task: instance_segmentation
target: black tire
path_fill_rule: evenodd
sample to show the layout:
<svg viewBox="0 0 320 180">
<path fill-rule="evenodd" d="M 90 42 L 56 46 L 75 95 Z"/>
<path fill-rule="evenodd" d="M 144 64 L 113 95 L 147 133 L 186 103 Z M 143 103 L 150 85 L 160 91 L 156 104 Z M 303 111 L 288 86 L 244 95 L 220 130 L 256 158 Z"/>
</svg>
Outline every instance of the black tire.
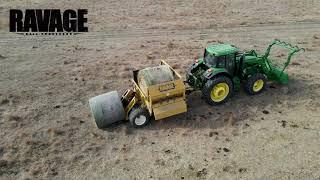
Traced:
<svg viewBox="0 0 320 180">
<path fill-rule="evenodd" d="M 146 126 L 150 121 L 151 117 L 146 109 L 139 107 L 135 107 L 130 111 L 129 116 L 129 120 L 132 126 L 136 128 L 140 128 Z M 144 118 L 144 122 L 143 120 Z"/>
<path fill-rule="evenodd" d="M 207 103 L 211 105 L 217 105 L 225 103 L 231 96 L 233 93 L 233 84 L 230 78 L 229 78 L 225 76 L 219 76 L 207 81 L 204 86 L 202 90 L 203 95 Z M 216 85 L 220 83 L 225 83 L 228 85 L 229 91 L 228 89 L 228 94 L 225 96 L 223 100 L 217 101 L 216 101 L 211 98 L 211 92 Z"/>
<path fill-rule="evenodd" d="M 257 73 L 253 75 L 248 78 L 246 83 L 245 86 L 245 91 L 250 95 L 254 95 L 262 93 L 266 88 L 267 79 L 265 75 L 260 73 Z M 260 80 L 263 82 L 262 87 L 260 87 L 256 85 L 255 84 L 255 83 Z"/>
</svg>

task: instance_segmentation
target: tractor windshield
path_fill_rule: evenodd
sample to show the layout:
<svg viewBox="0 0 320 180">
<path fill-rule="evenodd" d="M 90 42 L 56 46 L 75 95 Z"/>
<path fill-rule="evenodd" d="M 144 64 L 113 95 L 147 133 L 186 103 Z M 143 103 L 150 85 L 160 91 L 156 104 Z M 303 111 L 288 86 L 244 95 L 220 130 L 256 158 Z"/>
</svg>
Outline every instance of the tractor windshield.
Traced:
<svg viewBox="0 0 320 180">
<path fill-rule="evenodd" d="M 204 58 L 204 62 L 208 65 L 212 67 L 215 67 L 217 62 L 217 60 L 218 58 L 212 54 L 208 53 L 206 52 L 208 51 L 205 51 Z"/>
</svg>

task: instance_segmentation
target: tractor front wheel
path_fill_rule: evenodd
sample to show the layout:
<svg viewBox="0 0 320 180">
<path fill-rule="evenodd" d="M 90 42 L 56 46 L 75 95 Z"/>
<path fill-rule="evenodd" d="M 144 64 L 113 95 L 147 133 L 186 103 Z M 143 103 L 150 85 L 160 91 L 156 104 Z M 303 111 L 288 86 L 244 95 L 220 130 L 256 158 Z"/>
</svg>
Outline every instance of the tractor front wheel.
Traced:
<svg viewBox="0 0 320 180">
<path fill-rule="evenodd" d="M 145 126 L 149 123 L 151 118 L 148 111 L 146 109 L 139 107 L 134 107 L 129 114 L 129 120 L 132 126 L 136 128 L 144 127 Z"/>
<path fill-rule="evenodd" d="M 258 73 L 249 77 L 245 85 L 245 89 L 248 94 L 250 95 L 254 95 L 258 94 L 262 92 L 266 89 L 266 84 L 267 80 L 266 76 L 260 73 Z"/>
<path fill-rule="evenodd" d="M 226 102 L 233 92 L 233 84 L 231 80 L 231 79 L 225 76 L 220 76 L 210 80 L 208 80 L 205 85 L 202 91 L 202 92 L 207 103 L 211 105 L 218 105 Z"/>
</svg>

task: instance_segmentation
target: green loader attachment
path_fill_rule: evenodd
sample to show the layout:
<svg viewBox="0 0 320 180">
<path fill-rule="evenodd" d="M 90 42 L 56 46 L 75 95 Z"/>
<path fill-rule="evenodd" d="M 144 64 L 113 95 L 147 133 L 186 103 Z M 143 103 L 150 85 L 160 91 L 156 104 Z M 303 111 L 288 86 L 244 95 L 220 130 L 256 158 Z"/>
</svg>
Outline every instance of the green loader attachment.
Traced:
<svg viewBox="0 0 320 180">
<path fill-rule="evenodd" d="M 302 50 L 302 51 L 306 51 L 305 50 L 304 48 L 299 48 L 298 46 L 294 46 L 288 43 L 275 39 L 268 47 L 265 53 L 262 57 L 262 58 L 265 62 L 265 64 L 263 67 L 264 71 L 267 76 L 269 80 L 275 81 L 284 84 L 288 84 L 288 74 L 285 72 L 284 72 L 290 63 L 293 56 L 293 55 Z M 275 45 L 289 50 L 289 51 L 286 62 L 281 66 L 280 67 L 275 65 L 274 63 L 270 63 L 270 59 L 269 57 L 272 47 L 275 46 Z"/>
</svg>

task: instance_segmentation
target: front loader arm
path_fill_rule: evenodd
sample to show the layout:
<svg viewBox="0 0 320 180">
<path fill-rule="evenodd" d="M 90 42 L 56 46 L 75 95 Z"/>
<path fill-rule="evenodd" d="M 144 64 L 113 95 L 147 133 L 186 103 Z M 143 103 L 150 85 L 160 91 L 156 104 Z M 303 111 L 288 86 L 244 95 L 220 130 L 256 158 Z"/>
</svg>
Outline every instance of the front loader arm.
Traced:
<svg viewBox="0 0 320 180">
<path fill-rule="evenodd" d="M 294 47 L 294 48 L 290 50 L 287 60 L 287 61 L 284 66 L 282 71 L 284 71 L 286 68 L 290 63 L 292 56 L 298 52 L 302 50 L 305 51 L 305 49 L 304 48 L 300 48 L 297 46 Z"/>
<path fill-rule="evenodd" d="M 268 47 L 265 53 L 264 58 L 264 59 L 268 60 L 268 57 L 270 54 L 272 47 L 275 45 L 285 48 L 289 50 L 289 54 L 288 55 L 287 60 L 284 64 L 284 66 L 282 70 L 282 72 L 285 70 L 290 63 L 292 56 L 296 53 L 302 50 L 302 51 L 306 51 L 305 50 L 304 48 L 299 48 L 298 46 L 294 46 L 290 44 L 283 41 L 281 41 L 277 39 L 276 39 L 274 40 L 273 40 L 271 44 Z"/>
</svg>

